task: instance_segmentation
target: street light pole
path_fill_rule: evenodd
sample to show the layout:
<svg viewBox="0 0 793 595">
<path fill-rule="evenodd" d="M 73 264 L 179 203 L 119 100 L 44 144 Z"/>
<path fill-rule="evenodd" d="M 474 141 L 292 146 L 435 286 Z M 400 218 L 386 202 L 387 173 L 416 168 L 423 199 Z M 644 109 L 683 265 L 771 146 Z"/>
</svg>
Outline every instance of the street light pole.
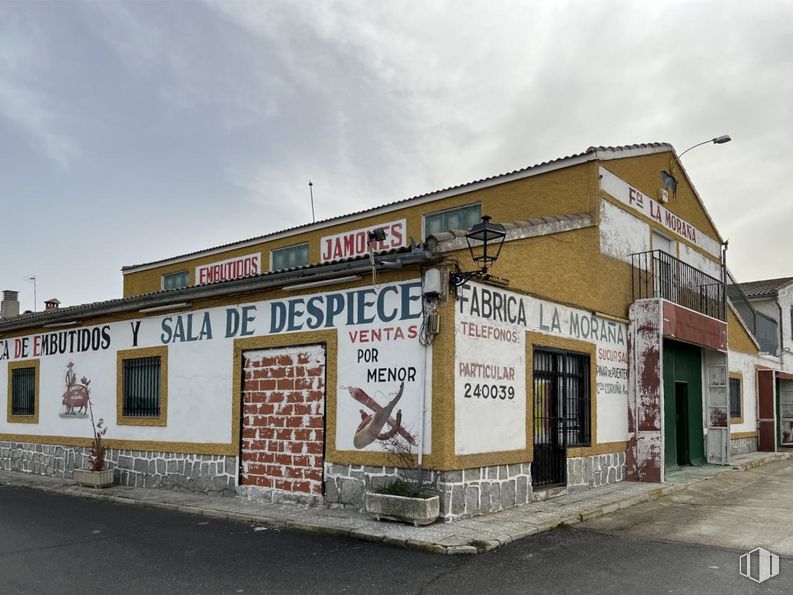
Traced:
<svg viewBox="0 0 793 595">
<path fill-rule="evenodd" d="M 732 141 L 730 134 L 725 134 L 712 139 L 706 140 L 696 144 L 688 148 L 678 155 L 679 160 L 684 154 L 693 149 L 697 147 L 709 143 L 718 144 L 722 144 Z"/>
</svg>

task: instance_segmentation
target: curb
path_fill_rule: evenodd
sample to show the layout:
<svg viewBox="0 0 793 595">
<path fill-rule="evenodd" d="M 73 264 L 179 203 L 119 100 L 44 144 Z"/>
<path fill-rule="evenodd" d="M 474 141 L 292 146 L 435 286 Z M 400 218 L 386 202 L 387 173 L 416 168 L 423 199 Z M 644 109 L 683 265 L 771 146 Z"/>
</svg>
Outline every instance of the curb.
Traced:
<svg viewBox="0 0 793 595">
<path fill-rule="evenodd" d="M 94 499 L 125 505 L 136 505 L 180 512 L 210 518 L 249 523 L 276 529 L 288 529 L 310 534 L 322 534 L 354 538 L 359 540 L 398 546 L 436 554 L 451 555 L 469 555 L 493 551 L 513 542 L 560 527 L 569 527 L 646 502 L 651 502 L 722 474 L 697 478 L 682 483 L 667 485 L 642 494 L 615 500 L 577 513 L 561 514 L 558 518 L 517 530 L 486 540 L 473 539 L 467 544 L 446 545 L 418 539 L 394 537 L 373 533 L 363 528 L 346 528 L 300 521 L 291 521 L 261 515 L 152 500 L 136 499 L 114 494 L 104 494 L 99 490 L 89 491 L 75 488 L 74 484 L 65 484 L 61 486 L 37 485 L 32 482 L 16 483 L 0 478 L 0 486 L 29 488 L 50 493 Z M 792 452 L 770 454 L 764 458 L 731 466 L 732 470 L 743 471 L 774 462 L 791 459 Z"/>
</svg>

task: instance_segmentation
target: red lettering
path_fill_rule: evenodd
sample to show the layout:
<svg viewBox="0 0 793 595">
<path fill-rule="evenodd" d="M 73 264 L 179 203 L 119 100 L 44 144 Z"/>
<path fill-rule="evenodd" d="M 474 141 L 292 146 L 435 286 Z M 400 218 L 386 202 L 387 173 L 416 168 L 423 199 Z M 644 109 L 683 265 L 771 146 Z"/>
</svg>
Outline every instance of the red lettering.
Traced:
<svg viewBox="0 0 793 595">
<path fill-rule="evenodd" d="M 391 226 L 391 248 L 397 248 L 402 246 L 403 241 L 402 224 L 400 223 L 396 223 Z"/>
<path fill-rule="evenodd" d="M 340 256 L 344 255 L 349 256 L 354 254 L 355 246 L 354 242 L 355 240 L 353 233 L 348 235 L 344 237 L 344 245 L 343 252 L 340 252 L 339 255 Z"/>
<path fill-rule="evenodd" d="M 332 258 L 331 253 L 331 239 L 326 239 L 324 247 L 322 252 L 321 259 L 324 261 L 330 260 Z"/>
<path fill-rule="evenodd" d="M 366 253 L 367 237 L 367 232 L 363 231 L 360 231 L 355 234 L 355 254 L 360 255 Z"/>
</svg>

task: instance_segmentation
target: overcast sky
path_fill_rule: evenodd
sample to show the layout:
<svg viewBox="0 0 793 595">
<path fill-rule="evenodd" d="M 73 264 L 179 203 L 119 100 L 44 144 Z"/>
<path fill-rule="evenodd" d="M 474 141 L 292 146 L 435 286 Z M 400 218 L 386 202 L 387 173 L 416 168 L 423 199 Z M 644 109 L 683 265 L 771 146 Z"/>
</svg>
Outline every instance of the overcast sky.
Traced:
<svg viewBox="0 0 793 595">
<path fill-rule="evenodd" d="M 38 278 L 38 301 L 57 296 L 65 306 L 121 296 L 121 267 L 259 235 L 311 221 L 307 182 L 314 181 L 317 218 L 326 218 L 583 151 L 590 146 L 670 141 L 680 152 L 697 142 L 729 132 L 734 142 L 700 147 L 685 156 L 684 164 L 729 246 L 729 266 L 740 281 L 793 275 L 791 162 L 793 139 L 793 2 L 583 2 L 430 1 L 300 2 L 0 2 L 0 289 L 19 289 L 23 310 L 33 307 L 32 275 Z"/>
</svg>

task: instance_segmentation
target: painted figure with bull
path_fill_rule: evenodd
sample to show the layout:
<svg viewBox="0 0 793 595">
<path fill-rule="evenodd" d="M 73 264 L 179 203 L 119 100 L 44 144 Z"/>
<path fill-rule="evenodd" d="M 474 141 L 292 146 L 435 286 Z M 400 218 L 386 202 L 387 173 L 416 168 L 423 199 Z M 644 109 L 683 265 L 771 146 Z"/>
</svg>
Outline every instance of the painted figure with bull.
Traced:
<svg viewBox="0 0 793 595">
<path fill-rule="evenodd" d="M 77 383 L 77 375 L 75 371 L 73 362 L 68 362 L 65 377 L 65 391 L 62 397 L 62 404 L 65 410 L 61 413 L 61 417 L 71 416 L 86 417 L 88 408 L 90 396 L 90 381 L 84 376 Z"/>
</svg>

